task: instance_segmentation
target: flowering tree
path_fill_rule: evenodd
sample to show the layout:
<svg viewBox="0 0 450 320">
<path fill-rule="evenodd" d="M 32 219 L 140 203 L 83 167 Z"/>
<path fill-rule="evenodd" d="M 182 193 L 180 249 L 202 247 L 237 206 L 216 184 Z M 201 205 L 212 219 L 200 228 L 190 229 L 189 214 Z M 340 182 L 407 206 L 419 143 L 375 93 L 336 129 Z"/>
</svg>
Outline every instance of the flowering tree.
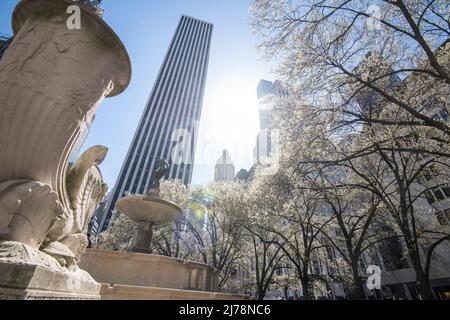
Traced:
<svg viewBox="0 0 450 320">
<path fill-rule="evenodd" d="M 166 256 L 183 259 L 189 259 L 193 257 L 194 253 L 187 233 L 184 227 L 186 217 L 184 215 L 180 220 L 170 224 L 162 225 L 156 228 L 154 232 L 152 244 L 155 253 Z M 180 180 L 168 180 L 162 182 L 160 186 L 160 196 L 164 199 L 172 202 L 183 208 L 185 212 L 191 206 L 190 191 Z"/>
<path fill-rule="evenodd" d="M 252 282 L 252 286 L 255 290 L 257 299 L 262 301 L 265 297 L 267 292 L 271 285 L 275 283 L 275 279 L 274 275 L 276 271 L 280 266 L 280 263 L 283 259 L 282 250 L 283 246 L 277 244 L 277 236 L 259 224 L 248 224 L 246 230 L 248 231 L 246 239 L 248 239 L 250 244 L 248 249 L 250 253 L 248 257 L 251 265 L 254 270 L 254 278 Z"/>
<path fill-rule="evenodd" d="M 347 266 L 351 268 L 352 280 L 349 287 L 350 291 L 350 297 L 358 300 L 365 297 L 362 280 L 360 267 L 362 259 L 364 253 L 371 250 L 377 243 L 387 237 L 396 236 L 394 235 L 384 235 L 373 225 L 380 221 L 384 222 L 385 216 L 380 213 L 381 202 L 379 197 L 375 194 L 366 191 L 362 188 L 348 186 L 349 181 L 343 181 L 340 179 L 335 179 L 335 172 L 331 179 L 325 175 L 326 170 L 322 170 L 320 174 L 322 183 L 313 187 L 321 192 L 334 220 L 322 230 L 323 240 L 324 244 L 329 244 L 339 255 L 343 259 Z M 348 176 L 344 174 L 342 179 L 348 179 Z M 331 263 L 336 264 L 335 258 Z"/>
<path fill-rule="evenodd" d="M 191 217 L 186 220 L 186 225 L 194 242 L 196 254 L 196 259 L 215 268 L 219 271 L 219 288 L 224 288 L 237 266 L 239 261 L 244 253 L 242 244 L 243 238 L 243 227 L 247 214 L 247 194 L 243 185 L 237 182 L 222 182 L 213 184 L 205 189 L 201 188 L 193 191 L 192 200 L 194 204 L 191 208 Z"/>
<path fill-rule="evenodd" d="M 133 236 L 136 231 L 137 227 L 136 223 L 135 223 L 125 215 L 118 212 L 114 212 L 114 218 L 109 228 L 104 232 L 98 236 L 91 236 L 92 247 L 105 250 L 122 251 L 126 251 L 130 246 Z"/>
<path fill-rule="evenodd" d="M 313 1 L 255 0 L 253 7 L 253 26 L 261 38 L 261 48 L 268 57 L 281 57 L 280 74 L 291 87 L 291 99 L 280 103 L 281 107 L 274 110 L 276 127 L 282 129 L 282 145 L 287 161 L 293 169 L 311 165 L 317 176 L 330 176 L 328 172 L 334 172 L 334 180 L 327 181 L 343 190 L 367 194 L 367 198 L 388 213 L 387 223 L 391 224 L 396 235 L 402 238 L 416 274 L 423 299 L 435 298 L 429 283 L 429 272 L 435 249 L 450 239 L 448 229 L 439 225 L 436 218 L 437 210 L 423 204 L 428 193 L 443 185 L 448 193 L 449 142 L 450 132 L 448 124 L 449 61 L 448 24 L 447 17 L 448 3 L 444 1 Z M 346 203 L 344 195 L 335 192 L 327 195 L 325 199 L 332 209 L 342 232 L 354 229 L 349 221 L 339 220 L 342 212 L 338 202 Z M 358 229 L 369 231 L 376 211 L 370 205 L 360 219 Z M 349 253 L 358 253 L 366 236 L 350 234 L 354 243 L 345 250 L 349 259 Z M 433 179 L 422 179 L 429 171 L 438 172 Z M 351 209 L 352 215 L 359 210 L 359 204 Z M 342 173 L 345 179 L 338 178 Z"/>
<path fill-rule="evenodd" d="M 288 164 L 283 163 L 277 175 L 273 176 L 265 176 L 257 173 L 253 186 L 253 194 L 257 204 L 254 212 L 259 216 L 255 219 L 260 228 L 275 235 L 270 241 L 278 246 L 289 262 L 294 266 L 296 274 L 302 285 L 304 299 L 312 299 L 313 280 L 318 276 L 310 272 L 313 257 L 322 246 L 318 240 L 325 227 L 332 219 L 324 212 L 323 202 L 317 191 L 307 187 L 308 180 L 302 177 Z"/>
<path fill-rule="evenodd" d="M 450 126 L 433 118 L 436 113 L 428 113 L 430 107 L 417 108 L 425 98 L 433 96 L 445 106 L 445 97 L 450 81 L 448 62 L 441 50 L 448 50 L 445 43 L 449 36 L 448 15 L 449 5 L 447 1 L 416 1 L 412 0 L 380 1 L 367 0 L 361 1 L 331 0 L 317 1 L 255 0 L 252 9 L 252 25 L 261 39 L 260 47 L 267 57 L 281 56 L 283 61 L 279 71 L 290 84 L 302 84 L 297 90 L 308 94 L 309 102 L 324 98 L 333 109 L 347 115 L 346 121 L 353 123 L 380 123 L 386 125 L 400 125 L 387 118 L 379 117 L 367 108 L 367 104 L 372 103 L 392 104 L 412 116 L 401 125 L 420 125 L 429 128 L 434 128 L 448 140 L 450 133 Z M 414 77 L 414 86 L 401 90 L 391 90 L 396 87 L 402 87 L 402 80 Z M 363 97 L 370 89 L 371 97 Z"/>
</svg>

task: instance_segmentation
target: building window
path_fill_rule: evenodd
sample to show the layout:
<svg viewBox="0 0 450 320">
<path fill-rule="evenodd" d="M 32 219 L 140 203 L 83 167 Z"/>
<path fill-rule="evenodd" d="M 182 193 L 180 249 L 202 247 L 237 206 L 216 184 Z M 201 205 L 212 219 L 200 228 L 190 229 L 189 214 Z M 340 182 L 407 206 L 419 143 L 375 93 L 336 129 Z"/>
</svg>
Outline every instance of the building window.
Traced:
<svg viewBox="0 0 450 320">
<path fill-rule="evenodd" d="M 319 275 L 321 272 L 320 268 L 320 264 L 319 260 L 315 259 L 313 259 L 312 264 L 314 274 Z"/>
<path fill-rule="evenodd" d="M 423 176 L 426 182 L 427 181 L 428 181 L 432 179 L 433 177 L 432 172 L 431 174 L 431 169 L 430 171 L 427 167 L 426 170 L 425 168 L 423 172 Z"/>
<path fill-rule="evenodd" d="M 450 198 L 450 189 L 449 185 L 444 185 L 444 186 L 436 188 L 431 191 L 426 191 L 425 196 L 430 204 L 433 204 L 440 201 Z"/>
<path fill-rule="evenodd" d="M 444 193 L 447 198 L 450 198 L 450 187 L 449 185 L 445 185 L 447 186 L 442 187 L 442 189 Z"/>
<path fill-rule="evenodd" d="M 437 200 L 440 201 L 444 200 L 445 198 L 445 196 L 439 187 L 438 189 L 436 189 L 434 190 L 434 194 Z"/>
<path fill-rule="evenodd" d="M 427 191 L 425 194 L 426 197 L 428 202 L 431 204 L 434 204 L 436 201 L 433 195 L 430 191 Z"/>
<path fill-rule="evenodd" d="M 449 120 L 449 114 L 446 109 L 442 109 L 438 114 L 434 115 L 432 119 L 436 121 L 438 121 L 445 122 Z"/>
<path fill-rule="evenodd" d="M 434 178 L 436 178 L 443 175 L 440 169 L 434 164 L 433 163 L 430 167 L 426 168 L 424 168 L 420 177 L 419 178 L 419 182 L 423 184 L 424 183 Z"/>
<path fill-rule="evenodd" d="M 443 212 L 439 211 L 436 212 L 436 216 L 440 224 L 444 226 L 447 225 L 449 225 L 450 217 L 450 209 L 447 210 Z"/>
<path fill-rule="evenodd" d="M 401 242 L 396 238 L 392 238 L 394 239 L 390 239 L 383 241 L 380 245 L 380 253 L 382 257 L 387 271 L 391 271 L 399 269 L 404 269 L 409 267 L 405 257 L 403 248 Z"/>
<path fill-rule="evenodd" d="M 335 249 L 332 247 L 328 247 L 326 248 L 328 256 L 330 260 L 335 261 L 337 260 Z"/>
</svg>

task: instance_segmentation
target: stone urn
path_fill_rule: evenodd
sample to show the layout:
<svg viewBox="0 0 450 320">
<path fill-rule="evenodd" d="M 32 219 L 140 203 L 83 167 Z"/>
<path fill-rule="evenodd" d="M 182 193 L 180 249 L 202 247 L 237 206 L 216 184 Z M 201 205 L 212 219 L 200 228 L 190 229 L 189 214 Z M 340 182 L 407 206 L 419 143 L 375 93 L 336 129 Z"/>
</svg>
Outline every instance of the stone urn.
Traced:
<svg viewBox="0 0 450 320">
<path fill-rule="evenodd" d="M 100 146 L 92 147 L 69 169 L 68 158 L 81 133 L 81 128 L 91 121 L 103 98 L 116 96 L 126 89 L 131 79 L 131 64 L 126 50 L 118 37 L 104 21 L 92 12 L 70 0 L 21 0 L 13 12 L 12 24 L 15 37 L 0 62 L 0 266 L 7 264 L 10 272 L 12 264 L 43 266 L 56 272 L 75 266 L 81 251 L 87 244 L 86 238 L 87 224 L 97 204 L 102 198 L 106 191 L 98 166 L 106 156 L 107 148 Z M 80 29 L 71 29 L 67 22 L 75 4 L 80 15 Z M 8 276 L 4 273 L 0 278 L 0 292 L 2 286 L 24 288 L 24 283 L 8 283 Z"/>
</svg>

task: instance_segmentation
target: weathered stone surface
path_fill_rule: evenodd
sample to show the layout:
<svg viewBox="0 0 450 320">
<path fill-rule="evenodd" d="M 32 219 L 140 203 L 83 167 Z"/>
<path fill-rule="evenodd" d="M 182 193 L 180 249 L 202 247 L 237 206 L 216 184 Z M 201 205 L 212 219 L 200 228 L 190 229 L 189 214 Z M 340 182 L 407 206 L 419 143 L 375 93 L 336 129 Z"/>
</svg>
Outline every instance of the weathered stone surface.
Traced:
<svg viewBox="0 0 450 320">
<path fill-rule="evenodd" d="M 116 209 L 127 216 L 134 221 L 138 223 L 149 222 L 153 223 L 155 225 L 168 223 L 174 221 L 181 216 L 182 210 L 180 207 L 173 203 L 160 198 L 149 198 L 143 195 L 137 195 L 120 198 L 116 203 Z"/>
<path fill-rule="evenodd" d="M 82 258 L 80 265 L 83 269 L 88 271 L 102 286 L 100 294 L 103 300 L 247 300 L 251 297 L 214 292 L 217 288 L 217 273 L 213 268 L 204 264 L 154 255 L 117 252 L 92 249 L 88 249 Z"/>
<path fill-rule="evenodd" d="M 107 148 L 100 146 L 93 147 L 83 154 L 73 167 L 68 168 L 68 158 L 84 126 L 92 120 L 96 110 L 105 97 L 118 95 L 128 86 L 131 75 L 131 66 L 127 52 L 116 35 L 101 19 L 82 8 L 81 13 L 82 28 L 71 30 L 67 27 L 67 8 L 75 2 L 68 0 L 22 0 L 17 4 L 13 17 L 14 39 L 0 61 L 0 189 L 0 296 L 25 299 L 31 298 L 79 297 L 96 298 L 101 287 L 87 274 L 77 268 L 76 263 L 87 245 L 87 226 L 96 206 L 107 190 L 98 167 L 106 156 Z M 71 281 L 82 284 L 82 288 L 73 288 Z"/>
<path fill-rule="evenodd" d="M 88 244 L 88 240 L 86 235 L 89 221 L 91 219 L 97 205 L 105 195 L 108 187 L 103 183 L 103 179 L 98 166 L 104 159 L 108 151 L 106 147 L 100 146 L 95 146 L 83 153 L 73 166 L 69 170 L 67 181 L 67 186 L 68 196 L 70 200 L 70 209 L 66 211 L 72 214 L 59 216 L 52 226 L 47 236 L 47 243 L 55 242 L 65 246 L 72 251 L 78 260 Z"/>
<path fill-rule="evenodd" d="M 106 153 L 106 147 L 96 147 L 86 153 L 70 172 L 67 180 L 69 155 L 80 134 L 80 127 L 91 120 L 100 103 L 105 97 L 117 94 L 124 90 L 130 81 L 131 69 L 127 52 L 113 31 L 98 17 L 82 10 L 82 29 L 69 31 L 66 24 L 67 7 L 74 3 L 67 0 L 24 0 L 17 5 L 13 18 L 14 39 L 0 62 L 0 149 L 2 153 L 0 161 L 0 239 L 23 242 L 37 248 L 45 246 L 54 241 L 59 241 L 79 255 L 79 250 L 87 241 L 79 236 L 84 230 L 96 204 L 105 191 L 97 165 L 102 161 Z M 27 184 L 34 184 L 32 191 L 27 193 Z M 28 181 L 23 185 L 16 186 L 17 181 Z M 27 223 L 17 223 L 25 218 Z"/>
<path fill-rule="evenodd" d="M 81 259 L 80 266 L 82 268 L 92 275 L 95 280 L 102 283 L 107 283 L 151 287 L 170 288 L 174 289 L 204 291 L 210 291 L 212 292 L 217 290 L 217 281 L 215 269 L 204 264 L 154 255 L 108 251 L 93 249 L 88 249 Z"/>
<path fill-rule="evenodd" d="M 82 30 L 69 30 L 66 25 L 67 13 L 67 6 L 74 2 L 61 0 L 49 0 L 29 1 L 20 1 L 15 11 L 13 21 L 15 38 L 0 62 L 0 149 L 3 155 L 0 159 L 0 181 L 23 179 L 33 180 L 48 184 L 61 196 L 65 193 L 65 179 L 68 157 L 80 133 L 80 123 L 89 121 L 98 106 L 105 97 L 120 93 L 128 84 L 131 71 L 128 57 L 125 50 L 116 36 L 99 18 L 82 11 Z M 63 203 L 69 200 L 63 197 Z"/>
<path fill-rule="evenodd" d="M 99 291 L 101 289 L 99 284 L 92 280 L 87 280 L 76 273 L 60 273 L 35 265 L 5 264 L 0 261 L 0 300 L 23 300 L 44 299 L 59 300 L 57 299 L 96 300 L 100 299 Z"/>
<path fill-rule="evenodd" d="M 153 223 L 149 222 L 145 223 L 138 223 L 137 229 L 133 237 L 132 241 L 130 245 L 130 250 L 136 253 L 152 254 L 151 244 L 153 237 Z"/>
<path fill-rule="evenodd" d="M 86 272 L 80 269 L 75 265 L 65 268 L 53 257 L 22 243 L 14 242 L 0 242 L 0 299 L 11 299 L 15 300 L 32 299 L 100 299 L 99 295 L 100 285 Z"/>
<path fill-rule="evenodd" d="M 222 300 L 235 301 L 252 300 L 250 296 L 235 295 L 223 293 L 211 292 L 206 292 L 172 289 L 168 289 L 136 286 L 116 285 L 102 284 L 101 293 L 102 300 L 186 300 L 190 301 L 199 300 Z"/>
<path fill-rule="evenodd" d="M 35 181 L 27 180 L 11 180 L 0 183 L 0 240 L 8 240 L 21 242 L 31 246 L 36 249 L 41 246 L 50 228 L 56 217 L 64 212 L 64 209 L 58 200 L 58 194 L 52 190 L 50 185 Z"/>
</svg>

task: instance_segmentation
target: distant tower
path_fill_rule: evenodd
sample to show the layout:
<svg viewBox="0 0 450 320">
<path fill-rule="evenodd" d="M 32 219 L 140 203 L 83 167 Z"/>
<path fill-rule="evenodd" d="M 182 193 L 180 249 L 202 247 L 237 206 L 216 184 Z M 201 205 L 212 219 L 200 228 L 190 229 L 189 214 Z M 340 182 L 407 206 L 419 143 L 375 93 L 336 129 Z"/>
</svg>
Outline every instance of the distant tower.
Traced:
<svg viewBox="0 0 450 320">
<path fill-rule="evenodd" d="M 99 226 L 99 232 L 104 231 L 108 226 L 117 200 L 124 196 L 126 192 L 137 194 L 145 194 L 153 183 L 152 174 L 156 168 L 158 159 L 163 159 L 169 162 L 170 169 L 166 179 L 180 179 L 187 185 L 191 183 L 194 157 L 198 132 L 197 127 L 200 120 L 208 66 L 210 47 L 213 29 L 213 24 L 186 16 L 182 16 L 160 70 L 147 104 L 123 165 L 111 197 L 106 207 L 106 212 Z M 175 152 L 181 144 L 183 151 L 187 152 L 189 161 L 173 161 L 173 155 L 181 154 Z"/>
<path fill-rule="evenodd" d="M 280 81 L 276 80 L 273 83 L 267 80 L 262 79 L 257 88 L 257 94 L 259 110 L 260 118 L 260 130 L 269 129 L 270 123 L 270 112 L 273 106 L 273 99 L 284 98 L 289 97 L 289 93 L 282 86 Z"/>
<path fill-rule="evenodd" d="M 272 150 L 270 128 L 271 130 L 270 121 L 271 114 L 275 99 L 284 98 L 288 97 L 289 95 L 288 91 L 283 88 L 280 81 L 276 80 L 272 82 L 262 79 L 257 88 L 258 105 L 259 109 L 260 125 L 260 133 L 258 134 L 256 146 L 254 150 L 254 157 L 255 163 L 259 163 L 262 156 L 263 158 L 271 155 Z"/>
<path fill-rule="evenodd" d="M 224 150 L 222 155 L 218 160 L 215 166 L 215 176 L 214 180 L 215 182 L 224 181 L 230 181 L 234 180 L 235 176 L 235 167 L 232 162 L 231 158 L 228 151 Z"/>
</svg>

